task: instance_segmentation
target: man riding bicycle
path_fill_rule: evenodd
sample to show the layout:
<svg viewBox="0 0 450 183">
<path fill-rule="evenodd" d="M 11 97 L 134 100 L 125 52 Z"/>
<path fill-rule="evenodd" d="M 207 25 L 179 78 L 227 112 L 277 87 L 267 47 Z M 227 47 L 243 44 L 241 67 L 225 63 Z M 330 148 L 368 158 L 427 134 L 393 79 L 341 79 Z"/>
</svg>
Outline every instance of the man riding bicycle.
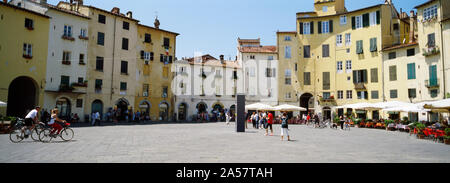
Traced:
<svg viewBox="0 0 450 183">
<path fill-rule="evenodd" d="M 40 106 L 36 106 L 35 109 L 32 110 L 26 115 L 25 120 L 25 126 L 29 129 L 30 133 L 34 127 L 34 125 L 39 123 L 38 116 L 40 110 Z M 25 135 L 27 136 L 30 134 Z"/>
</svg>

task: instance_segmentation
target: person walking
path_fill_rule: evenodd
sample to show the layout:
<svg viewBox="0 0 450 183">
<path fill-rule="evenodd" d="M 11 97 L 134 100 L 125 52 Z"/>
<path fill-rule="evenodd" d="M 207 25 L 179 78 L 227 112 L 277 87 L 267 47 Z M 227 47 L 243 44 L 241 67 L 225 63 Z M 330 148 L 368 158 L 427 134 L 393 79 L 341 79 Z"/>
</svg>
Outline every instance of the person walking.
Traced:
<svg viewBox="0 0 450 183">
<path fill-rule="evenodd" d="M 256 123 L 255 116 L 255 112 L 253 112 L 251 116 L 251 117 L 253 128 L 256 128 Z"/>
<path fill-rule="evenodd" d="M 98 126 L 101 126 L 101 117 L 99 112 L 96 112 L 95 115 L 96 119 L 95 123 L 96 122 Z"/>
<path fill-rule="evenodd" d="M 273 122 L 273 114 L 269 112 L 268 115 L 267 119 L 266 134 L 265 134 L 267 137 L 268 133 L 268 128 L 270 127 L 271 134 L 269 135 L 272 136 L 273 136 L 273 126 L 272 128 Z"/>
<path fill-rule="evenodd" d="M 255 114 L 254 120 L 255 118 L 256 128 L 257 129 L 259 129 L 259 122 L 260 116 L 258 112 Z"/>
<path fill-rule="evenodd" d="M 288 128 L 288 124 L 287 113 L 283 113 L 283 116 L 281 118 L 281 141 L 285 140 L 284 139 L 284 135 L 286 135 L 288 139 L 288 141 L 290 141 L 290 137 L 288 131 L 289 131 Z"/>
<path fill-rule="evenodd" d="M 342 131 L 344 129 L 344 125 L 345 121 L 343 117 L 344 116 L 340 116 L 340 120 L 339 120 L 341 128 Z"/>
<path fill-rule="evenodd" d="M 95 126 L 96 117 L 96 113 L 94 111 L 91 115 L 91 125 L 94 126 Z"/>
<path fill-rule="evenodd" d="M 230 116 L 229 111 L 225 111 L 226 123 L 228 126 L 230 121 Z"/>
<path fill-rule="evenodd" d="M 315 128 L 319 127 L 320 120 L 318 115 L 316 113 L 314 116 L 315 124 Z"/>
</svg>

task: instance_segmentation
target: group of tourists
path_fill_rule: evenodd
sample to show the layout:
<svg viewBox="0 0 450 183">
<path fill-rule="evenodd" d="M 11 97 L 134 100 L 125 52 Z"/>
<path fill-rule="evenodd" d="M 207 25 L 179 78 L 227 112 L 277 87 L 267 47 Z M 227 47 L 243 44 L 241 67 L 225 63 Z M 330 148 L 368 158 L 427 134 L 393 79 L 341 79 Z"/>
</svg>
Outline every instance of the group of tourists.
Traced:
<svg viewBox="0 0 450 183">
<path fill-rule="evenodd" d="M 226 121 L 227 123 L 227 124 L 234 119 L 235 119 L 235 114 L 231 111 L 233 110 L 225 109 L 215 109 L 211 111 L 211 114 L 205 111 L 201 112 L 197 112 L 196 121 L 203 122 L 215 122 Z"/>
<path fill-rule="evenodd" d="M 270 136 L 273 136 L 273 132 L 274 116 L 272 113 L 268 112 L 261 111 L 259 112 L 253 112 L 251 116 L 249 116 L 248 121 L 251 121 L 254 129 L 265 129 L 265 134 L 263 135 L 268 136 L 269 134 L 269 128 L 270 130 Z M 285 112 L 278 116 L 281 122 L 281 138 L 282 142 L 284 139 L 284 135 L 287 136 L 288 141 L 290 141 L 290 137 L 288 131 L 288 121 L 287 112 L 286 114 Z"/>
</svg>

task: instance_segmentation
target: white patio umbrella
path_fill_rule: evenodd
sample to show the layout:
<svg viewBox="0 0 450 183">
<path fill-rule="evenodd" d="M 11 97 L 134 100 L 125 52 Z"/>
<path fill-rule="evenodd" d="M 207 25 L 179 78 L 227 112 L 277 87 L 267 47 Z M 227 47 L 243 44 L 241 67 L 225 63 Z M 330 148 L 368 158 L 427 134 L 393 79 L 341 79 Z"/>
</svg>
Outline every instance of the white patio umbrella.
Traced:
<svg viewBox="0 0 450 183">
<path fill-rule="evenodd" d="M 345 108 L 358 109 L 370 109 L 376 106 L 372 105 L 374 104 L 368 103 L 356 103 L 354 104 L 349 104 L 337 107 L 339 109 Z"/>
<path fill-rule="evenodd" d="M 274 107 L 277 111 L 306 111 L 308 110 L 302 107 L 295 106 L 286 104 L 282 105 L 281 105 Z"/>
<path fill-rule="evenodd" d="M 426 103 L 425 104 L 423 107 L 427 109 L 438 110 L 443 110 L 449 112 L 450 110 L 450 99 L 445 99 L 443 100 L 442 100 Z"/>
<path fill-rule="evenodd" d="M 396 107 L 383 109 L 382 111 L 389 112 L 408 112 L 417 113 L 430 111 L 429 109 L 425 109 L 416 105 L 417 106 Z"/>
<path fill-rule="evenodd" d="M 387 102 L 382 102 L 373 104 L 374 107 L 380 109 L 396 108 L 399 107 L 397 108 L 406 107 L 416 107 L 416 104 L 409 103 L 405 102 L 395 101 L 391 101 Z"/>
<path fill-rule="evenodd" d="M 276 109 L 269 105 L 260 103 L 253 103 L 255 104 L 247 105 L 245 106 L 246 110 L 251 110 L 266 111 L 272 111 L 276 110 Z"/>
<path fill-rule="evenodd" d="M 0 101 L 0 107 L 6 107 L 7 105 L 7 103 Z"/>
</svg>

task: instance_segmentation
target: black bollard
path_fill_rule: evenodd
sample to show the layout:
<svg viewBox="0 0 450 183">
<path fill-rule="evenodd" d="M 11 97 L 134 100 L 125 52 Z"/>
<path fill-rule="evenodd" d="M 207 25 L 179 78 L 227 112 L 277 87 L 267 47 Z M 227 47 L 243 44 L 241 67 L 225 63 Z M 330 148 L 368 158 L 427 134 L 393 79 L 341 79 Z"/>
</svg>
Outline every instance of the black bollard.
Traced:
<svg viewBox="0 0 450 183">
<path fill-rule="evenodd" d="M 245 114 L 245 95 L 237 95 L 237 107 L 236 111 L 237 115 L 236 124 L 236 132 L 245 132 L 245 121 L 246 123 Z"/>
</svg>

